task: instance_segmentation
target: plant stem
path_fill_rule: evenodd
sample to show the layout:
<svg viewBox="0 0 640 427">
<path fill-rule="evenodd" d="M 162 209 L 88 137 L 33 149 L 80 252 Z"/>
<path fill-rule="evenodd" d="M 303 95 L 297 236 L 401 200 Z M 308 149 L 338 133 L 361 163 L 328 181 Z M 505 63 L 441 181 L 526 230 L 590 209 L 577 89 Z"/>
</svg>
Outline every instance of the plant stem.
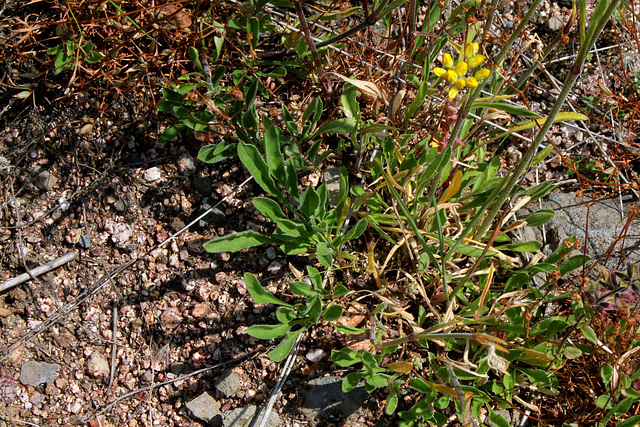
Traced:
<svg viewBox="0 0 640 427">
<path fill-rule="evenodd" d="M 476 238 L 480 239 L 487 233 L 499 211 L 510 196 L 511 193 L 523 174 L 529 167 L 533 158 L 535 155 L 540 144 L 546 135 L 567 98 L 580 73 L 582 67 L 588 54 L 611 15 L 616 8 L 620 0 L 612 0 L 602 16 L 592 18 L 592 25 L 596 26 L 588 39 L 582 45 L 577 58 L 567 74 L 563 87 L 550 113 L 536 135 L 534 140 L 531 145 L 513 171 L 511 172 L 506 184 L 501 191 L 489 212 L 475 234 Z"/>
<path fill-rule="evenodd" d="M 315 44 L 313 40 L 302 8 L 302 4 L 300 0 L 296 0 L 295 3 L 296 12 L 300 20 L 302 31 L 307 44 L 311 52 L 316 66 L 323 91 L 327 99 L 331 99 L 333 92 L 331 85 L 324 71 L 321 59 L 317 51 Z"/>
</svg>

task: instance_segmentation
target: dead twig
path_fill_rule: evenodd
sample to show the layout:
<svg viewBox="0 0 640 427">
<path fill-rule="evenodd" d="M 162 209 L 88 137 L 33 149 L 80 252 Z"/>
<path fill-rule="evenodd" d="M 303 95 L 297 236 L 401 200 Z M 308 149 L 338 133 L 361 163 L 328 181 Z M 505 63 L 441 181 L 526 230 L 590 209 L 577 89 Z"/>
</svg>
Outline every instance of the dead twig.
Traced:
<svg viewBox="0 0 640 427">
<path fill-rule="evenodd" d="M 61 266 L 77 258 L 78 256 L 78 251 L 74 251 L 61 256 L 54 260 L 33 269 L 14 278 L 8 280 L 0 284 L 0 292 L 4 291 L 45 273 Z"/>
</svg>

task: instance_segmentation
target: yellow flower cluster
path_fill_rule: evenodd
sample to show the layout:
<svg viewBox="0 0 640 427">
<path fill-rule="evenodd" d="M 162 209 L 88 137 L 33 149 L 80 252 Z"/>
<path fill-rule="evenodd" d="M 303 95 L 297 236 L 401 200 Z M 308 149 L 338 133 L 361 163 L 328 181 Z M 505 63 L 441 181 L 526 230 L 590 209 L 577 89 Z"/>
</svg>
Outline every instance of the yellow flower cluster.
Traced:
<svg viewBox="0 0 640 427">
<path fill-rule="evenodd" d="M 474 88 L 478 86 L 479 81 L 485 80 L 490 74 L 490 70 L 485 68 L 476 71 L 474 75 L 464 78 L 468 70 L 477 68 L 483 64 L 485 60 L 484 56 L 478 53 L 479 47 L 479 43 L 470 43 L 465 46 L 462 59 L 455 64 L 450 54 L 446 53 L 443 56 L 443 64 L 445 68 L 436 67 L 433 71 L 436 76 L 444 79 L 452 86 L 449 91 L 448 95 L 450 99 L 455 99 L 459 91 L 465 87 Z"/>
</svg>

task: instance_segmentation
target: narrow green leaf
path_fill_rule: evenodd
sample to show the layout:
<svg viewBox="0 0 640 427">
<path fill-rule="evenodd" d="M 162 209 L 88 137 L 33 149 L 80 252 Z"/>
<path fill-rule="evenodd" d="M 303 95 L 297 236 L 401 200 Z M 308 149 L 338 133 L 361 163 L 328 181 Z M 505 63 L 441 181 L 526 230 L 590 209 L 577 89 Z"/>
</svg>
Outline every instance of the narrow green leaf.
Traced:
<svg viewBox="0 0 640 427">
<path fill-rule="evenodd" d="M 410 381 L 410 387 L 414 390 L 419 392 L 423 394 L 428 394 L 432 392 L 432 388 L 423 380 L 419 378 L 412 378 Z"/>
<path fill-rule="evenodd" d="M 529 241 L 527 242 L 522 242 L 503 245 L 497 247 L 500 251 L 504 251 L 508 250 L 509 251 L 522 252 L 526 253 L 527 252 L 535 252 L 539 250 L 543 245 L 538 241 Z"/>
<path fill-rule="evenodd" d="M 502 416 L 496 413 L 489 407 L 489 421 L 491 422 L 493 426 L 500 427 L 510 427 L 510 426 L 509 422 L 505 420 Z"/>
<path fill-rule="evenodd" d="M 290 288 L 292 293 L 296 295 L 305 296 L 313 296 L 318 295 L 318 292 L 312 289 L 311 286 L 303 282 L 298 281 L 291 283 Z"/>
<path fill-rule="evenodd" d="M 510 114 L 517 115 L 525 117 L 530 117 L 537 118 L 541 117 L 539 114 L 532 111 L 527 108 L 514 105 L 496 102 L 474 102 L 472 107 L 476 107 L 490 109 L 504 111 Z"/>
<path fill-rule="evenodd" d="M 385 413 L 388 415 L 392 415 L 395 411 L 397 407 L 398 401 L 398 399 L 397 394 L 395 390 L 392 390 L 388 395 L 385 407 Z"/>
<path fill-rule="evenodd" d="M 618 423 L 616 427 L 635 427 L 639 422 L 640 424 L 640 415 L 633 415 L 625 420 Z"/>
<path fill-rule="evenodd" d="M 581 268 L 592 260 L 592 258 L 588 256 L 584 255 L 576 255 L 563 262 L 560 266 L 559 270 L 562 278 L 571 272 Z"/>
<path fill-rule="evenodd" d="M 593 329 L 590 326 L 586 325 L 581 327 L 580 328 L 580 329 L 585 338 L 593 344 L 598 345 L 599 340 Z"/>
<path fill-rule="evenodd" d="M 273 361 L 278 362 L 283 360 L 287 357 L 291 350 L 297 338 L 305 329 L 301 329 L 295 332 L 289 331 L 287 332 L 285 337 L 281 343 L 273 350 L 269 354 L 269 356 Z"/>
<path fill-rule="evenodd" d="M 369 376 L 368 376 L 364 379 L 367 383 L 375 388 L 385 387 L 389 385 L 390 383 L 391 376 L 386 374 L 377 374 Z"/>
<path fill-rule="evenodd" d="M 293 308 L 293 306 L 282 301 L 269 292 L 261 285 L 256 277 L 252 274 L 248 272 L 244 274 L 244 278 L 246 286 L 255 304 L 260 304 L 269 303 Z"/>
<path fill-rule="evenodd" d="M 549 144 L 549 145 L 540 151 L 534 156 L 532 160 L 531 167 L 536 166 L 546 158 L 553 149 L 553 145 Z"/>
<path fill-rule="evenodd" d="M 356 125 L 356 121 L 352 118 L 342 118 L 333 121 L 322 127 L 315 132 L 311 139 L 315 139 L 317 136 L 328 133 L 339 133 L 337 134 L 346 133 L 351 133 Z"/>
<path fill-rule="evenodd" d="M 539 126 L 541 126 L 546 122 L 546 117 L 543 117 L 529 121 L 525 123 L 511 128 L 507 131 L 500 134 L 488 140 L 487 143 L 491 142 L 495 140 L 500 139 L 514 132 L 518 132 Z M 589 118 L 585 115 L 580 113 L 566 112 L 559 112 L 554 121 L 554 123 L 558 123 L 562 122 L 571 121 L 586 120 Z"/>
<path fill-rule="evenodd" d="M 281 200 L 283 199 L 282 193 L 279 190 L 269 172 L 269 168 L 257 148 L 253 145 L 241 141 L 237 147 L 238 155 L 243 164 L 249 171 L 257 183 L 268 193 Z"/>
<path fill-rule="evenodd" d="M 271 199 L 264 197 L 260 197 L 258 196 L 253 198 L 252 202 L 254 206 L 260 213 L 268 218 L 276 224 L 278 220 L 287 219 L 287 218 L 279 204 L 275 201 Z"/>
<path fill-rule="evenodd" d="M 369 332 L 369 329 L 356 328 L 344 325 L 341 325 L 338 324 L 334 325 L 337 330 L 343 333 L 348 334 L 356 335 L 359 334 Z"/>
<path fill-rule="evenodd" d="M 527 221 L 527 225 L 531 227 L 535 227 L 540 226 L 546 223 L 552 219 L 555 215 L 554 211 L 550 209 L 541 209 L 537 211 L 530 214 L 521 216 L 519 219 Z"/>
<path fill-rule="evenodd" d="M 286 179 L 286 175 L 284 167 L 284 158 L 281 149 L 278 130 L 266 115 L 261 119 L 265 130 L 264 135 L 264 140 L 266 160 L 270 173 L 280 181 L 284 182 Z"/>
<path fill-rule="evenodd" d="M 250 327 L 246 330 L 247 334 L 260 339 L 271 339 L 281 337 L 283 336 L 290 330 L 291 326 L 290 324 L 282 324 L 270 325 L 255 325 Z"/>
<path fill-rule="evenodd" d="M 204 73 L 204 67 L 203 67 L 198 54 L 198 49 L 190 45 L 188 51 L 187 49 L 187 54 L 189 57 L 189 59 L 196 67 L 203 75 Z"/>
<path fill-rule="evenodd" d="M 269 243 L 277 243 L 278 241 L 270 238 L 252 230 L 247 230 L 242 232 L 219 237 L 208 241 L 203 245 L 205 250 L 210 253 L 231 252 L 236 252 L 243 249 Z"/>
</svg>

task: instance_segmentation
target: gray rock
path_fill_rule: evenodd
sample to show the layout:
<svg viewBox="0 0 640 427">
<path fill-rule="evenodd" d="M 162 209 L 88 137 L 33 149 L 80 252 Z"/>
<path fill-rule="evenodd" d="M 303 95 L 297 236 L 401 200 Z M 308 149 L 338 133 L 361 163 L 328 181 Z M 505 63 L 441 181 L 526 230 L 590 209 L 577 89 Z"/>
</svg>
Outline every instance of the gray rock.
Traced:
<svg viewBox="0 0 640 427">
<path fill-rule="evenodd" d="M 58 182 L 58 178 L 47 171 L 42 171 L 37 175 L 36 180 L 36 186 L 42 190 L 49 191 L 53 189 Z"/>
<path fill-rule="evenodd" d="M 56 364 L 51 364 L 42 362 L 28 361 L 22 365 L 19 381 L 24 385 L 30 385 L 35 387 L 41 384 L 53 381 L 57 378 L 60 366 Z"/>
<path fill-rule="evenodd" d="M 123 212 L 128 208 L 129 204 L 125 199 L 121 198 L 119 198 L 119 199 L 115 201 L 113 205 L 117 212 Z"/>
<path fill-rule="evenodd" d="M 251 406 L 237 408 L 224 414 L 223 423 L 224 427 L 245 427 L 249 426 L 256 412 L 256 406 L 250 405 Z M 271 411 L 265 425 L 269 427 L 276 427 L 280 425 L 280 420 L 278 415 L 273 411 Z M 259 426 L 262 420 L 263 414 L 261 414 L 254 426 Z"/>
<path fill-rule="evenodd" d="M 203 421 L 209 426 L 215 426 L 217 427 L 222 426 L 222 415 L 220 412 L 221 403 L 217 402 L 209 393 L 205 392 L 200 395 L 185 405 L 191 416 L 196 419 Z"/>
<path fill-rule="evenodd" d="M 591 257 L 596 259 L 606 253 L 610 246 L 620 234 L 626 221 L 621 215 L 619 199 L 604 199 L 596 202 L 586 197 L 583 204 L 573 193 L 552 193 L 542 203 L 542 209 L 552 209 L 555 213 L 555 217 L 545 225 L 546 235 L 547 252 L 554 250 L 561 244 L 566 237 L 575 235 L 579 240 L 584 241 L 586 227 L 588 223 L 588 240 L 581 250 Z M 640 262 L 640 253 L 635 249 L 640 243 L 640 227 L 637 221 L 633 221 L 627 232 L 628 237 L 624 241 L 618 242 L 609 260 L 605 266 L 609 268 L 616 268 L 621 259 L 633 262 Z M 628 214 L 631 203 L 627 201 L 622 205 L 624 215 Z M 539 227 L 534 230 L 538 239 L 542 242 L 542 232 Z M 530 208 L 531 212 L 539 209 Z"/>
<path fill-rule="evenodd" d="M 317 418 L 326 419 L 327 416 L 333 416 L 339 418 L 346 418 L 358 410 L 367 398 L 368 394 L 363 386 L 359 386 L 348 393 L 342 392 L 342 379 L 338 377 L 322 377 L 310 381 L 303 392 L 304 401 L 301 411 L 310 418 Z"/>
<path fill-rule="evenodd" d="M 225 370 L 221 375 L 216 382 L 215 388 L 219 392 L 225 397 L 230 397 L 234 395 L 241 385 L 241 379 L 240 375 L 235 372 L 231 370 Z"/>
<path fill-rule="evenodd" d="M 206 196 L 210 196 L 212 192 L 212 182 L 210 178 L 206 177 L 194 177 L 192 183 L 193 188 L 198 192 Z"/>
<path fill-rule="evenodd" d="M 336 207 L 339 199 L 340 185 L 340 171 L 338 167 L 328 167 L 323 173 L 323 178 L 327 186 L 329 203 L 332 208 Z"/>
<path fill-rule="evenodd" d="M 85 234 L 80 237 L 78 243 L 82 249 L 87 249 L 91 248 L 92 244 L 91 238 L 90 234 Z"/>
<path fill-rule="evenodd" d="M 221 222 L 225 219 L 225 215 L 223 211 L 222 211 L 216 207 L 211 210 L 208 214 L 201 219 L 197 224 L 201 227 L 205 227 L 209 224 L 212 224 Z M 207 203 L 203 203 L 201 208 L 197 215 L 198 216 L 203 214 L 213 206 Z"/>
</svg>

